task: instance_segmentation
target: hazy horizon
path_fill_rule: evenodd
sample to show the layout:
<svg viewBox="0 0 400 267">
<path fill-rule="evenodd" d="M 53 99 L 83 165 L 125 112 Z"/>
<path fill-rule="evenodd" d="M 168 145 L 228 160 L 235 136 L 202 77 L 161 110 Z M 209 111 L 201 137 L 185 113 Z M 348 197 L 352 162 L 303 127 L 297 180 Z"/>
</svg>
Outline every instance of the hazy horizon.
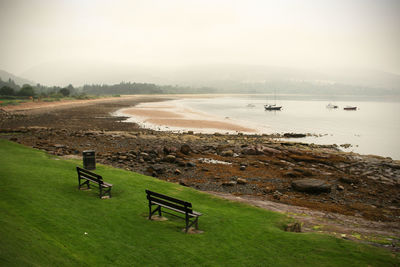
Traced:
<svg viewBox="0 0 400 267">
<path fill-rule="evenodd" d="M 341 1 L 333 0 L 235 1 L 222 0 L 214 1 L 189 1 L 177 0 L 163 1 L 55 0 L 0 0 L 0 32 L 2 39 L 0 54 L 0 68 L 40 83 L 62 83 L 66 80 L 82 82 L 78 76 L 87 75 L 92 80 L 102 81 L 104 75 L 99 69 L 109 74 L 109 81 L 116 80 L 135 66 L 145 69 L 157 69 L 170 73 L 188 66 L 226 65 L 261 66 L 303 70 L 374 70 L 400 74 L 400 0 L 357 0 Z M 152 73 L 143 73 L 145 78 Z"/>
</svg>

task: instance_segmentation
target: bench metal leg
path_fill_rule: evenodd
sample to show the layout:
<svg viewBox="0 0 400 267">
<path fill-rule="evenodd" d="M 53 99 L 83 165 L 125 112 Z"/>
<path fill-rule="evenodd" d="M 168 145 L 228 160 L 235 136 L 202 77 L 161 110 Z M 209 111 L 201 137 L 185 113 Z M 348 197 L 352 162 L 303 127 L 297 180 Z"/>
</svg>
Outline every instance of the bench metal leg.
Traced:
<svg viewBox="0 0 400 267">
<path fill-rule="evenodd" d="M 149 214 L 148 219 L 151 220 L 152 214 L 152 206 L 150 202 L 149 203 Z"/>
<path fill-rule="evenodd" d="M 88 190 L 89 188 L 90 190 L 90 184 L 88 180 L 84 180 L 86 181 L 82 183 L 81 182 L 82 179 L 78 179 L 78 189 L 80 190 L 82 186 L 86 185 Z"/>
<path fill-rule="evenodd" d="M 189 223 L 189 216 L 186 212 L 186 214 L 185 218 L 186 224 L 185 232 L 187 233 L 190 226 Z"/>
</svg>

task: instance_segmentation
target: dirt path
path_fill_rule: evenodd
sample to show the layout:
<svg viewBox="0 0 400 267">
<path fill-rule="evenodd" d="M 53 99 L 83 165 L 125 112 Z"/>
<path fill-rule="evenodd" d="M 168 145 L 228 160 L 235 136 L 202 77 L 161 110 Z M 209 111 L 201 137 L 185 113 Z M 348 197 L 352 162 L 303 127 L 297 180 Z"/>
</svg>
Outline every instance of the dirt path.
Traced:
<svg viewBox="0 0 400 267">
<path fill-rule="evenodd" d="M 348 216 L 336 213 L 315 210 L 307 208 L 275 202 L 250 196 L 235 196 L 231 194 L 216 192 L 206 192 L 210 194 L 233 201 L 244 203 L 264 209 L 285 214 L 290 217 L 301 223 L 302 227 L 302 232 L 315 232 L 328 234 L 340 238 L 348 239 L 354 241 L 368 243 L 373 245 L 387 248 L 400 253 L 399 241 L 400 235 L 400 225 L 395 222 L 390 223 L 386 222 L 379 222 L 362 219 L 362 217 Z"/>
</svg>

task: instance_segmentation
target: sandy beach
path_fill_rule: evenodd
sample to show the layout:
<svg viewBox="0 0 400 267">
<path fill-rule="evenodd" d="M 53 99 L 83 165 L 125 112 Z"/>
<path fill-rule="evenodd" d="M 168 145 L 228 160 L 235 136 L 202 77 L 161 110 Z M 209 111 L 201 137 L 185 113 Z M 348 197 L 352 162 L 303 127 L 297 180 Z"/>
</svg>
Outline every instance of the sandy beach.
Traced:
<svg viewBox="0 0 400 267">
<path fill-rule="evenodd" d="M 185 131 L 191 130 L 195 132 L 204 133 L 224 132 L 234 133 L 238 132 L 251 133 L 256 133 L 256 130 L 242 125 L 237 121 L 233 121 L 229 118 L 223 118 L 215 116 L 185 107 L 176 105 L 176 102 L 157 102 L 153 103 L 141 103 L 132 108 L 121 109 L 114 114 L 119 115 L 132 117 L 127 121 L 138 123 L 145 128 L 160 130 Z M 188 96 L 179 95 L 174 98 L 179 99 L 185 98 Z M 197 95 L 197 97 L 204 97 L 201 95 Z"/>
<path fill-rule="evenodd" d="M 207 115 L 198 113 L 183 111 L 180 113 L 169 110 L 175 109 L 172 107 L 165 107 L 159 108 L 155 107 L 151 108 L 130 108 L 122 110 L 121 111 L 118 115 L 124 115 L 132 117 L 129 121 L 143 124 L 145 128 L 184 131 L 187 130 L 192 130 L 196 132 L 209 133 L 221 131 L 226 132 L 240 132 L 253 133 L 257 132 L 253 129 L 239 125 L 239 124 L 223 121 L 219 118 L 207 118 Z"/>
</svg>

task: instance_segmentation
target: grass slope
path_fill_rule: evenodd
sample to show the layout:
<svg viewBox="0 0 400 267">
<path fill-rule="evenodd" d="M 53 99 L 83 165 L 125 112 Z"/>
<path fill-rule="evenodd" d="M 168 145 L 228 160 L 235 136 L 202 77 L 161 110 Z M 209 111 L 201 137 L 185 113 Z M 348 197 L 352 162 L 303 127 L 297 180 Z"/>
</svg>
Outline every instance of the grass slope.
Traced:
<svg viewBox="0 0 400 267">
<path fill-rule="evenodd" d="M 282 225 L 286 218 L 282 215 L 246 205 L 216 198 L 195 190 L 134 173 L 99 165 L 96 172 L 104 176 L 106 181 L 114 184 L 112 199 L 101 200 L 97 196 L 97 190 L 81 191 L 77 190 L 77 178 L 75 167 L 81 162 L 60 160 L 41 152 L 0 139 L 0 266 L 101 266 L 105 265 L 122 266 L 181 266 L 192 265 L 215 266 L 394 266 L 399 264 L 399 258 L 387 251 L 323 235 L 306 233 L 291 233 L 282 231 Z M 206 231 L 202 234 L 192 235 L 181 233 L 185 221 L 172 218 L 164 222 L 150 221 L 146 219 L 148 208 L 144 191 L 146 188 L 192 202 L 195 209 L 205 214 L 199 220 L 200 229 Z"/>
</svg>

